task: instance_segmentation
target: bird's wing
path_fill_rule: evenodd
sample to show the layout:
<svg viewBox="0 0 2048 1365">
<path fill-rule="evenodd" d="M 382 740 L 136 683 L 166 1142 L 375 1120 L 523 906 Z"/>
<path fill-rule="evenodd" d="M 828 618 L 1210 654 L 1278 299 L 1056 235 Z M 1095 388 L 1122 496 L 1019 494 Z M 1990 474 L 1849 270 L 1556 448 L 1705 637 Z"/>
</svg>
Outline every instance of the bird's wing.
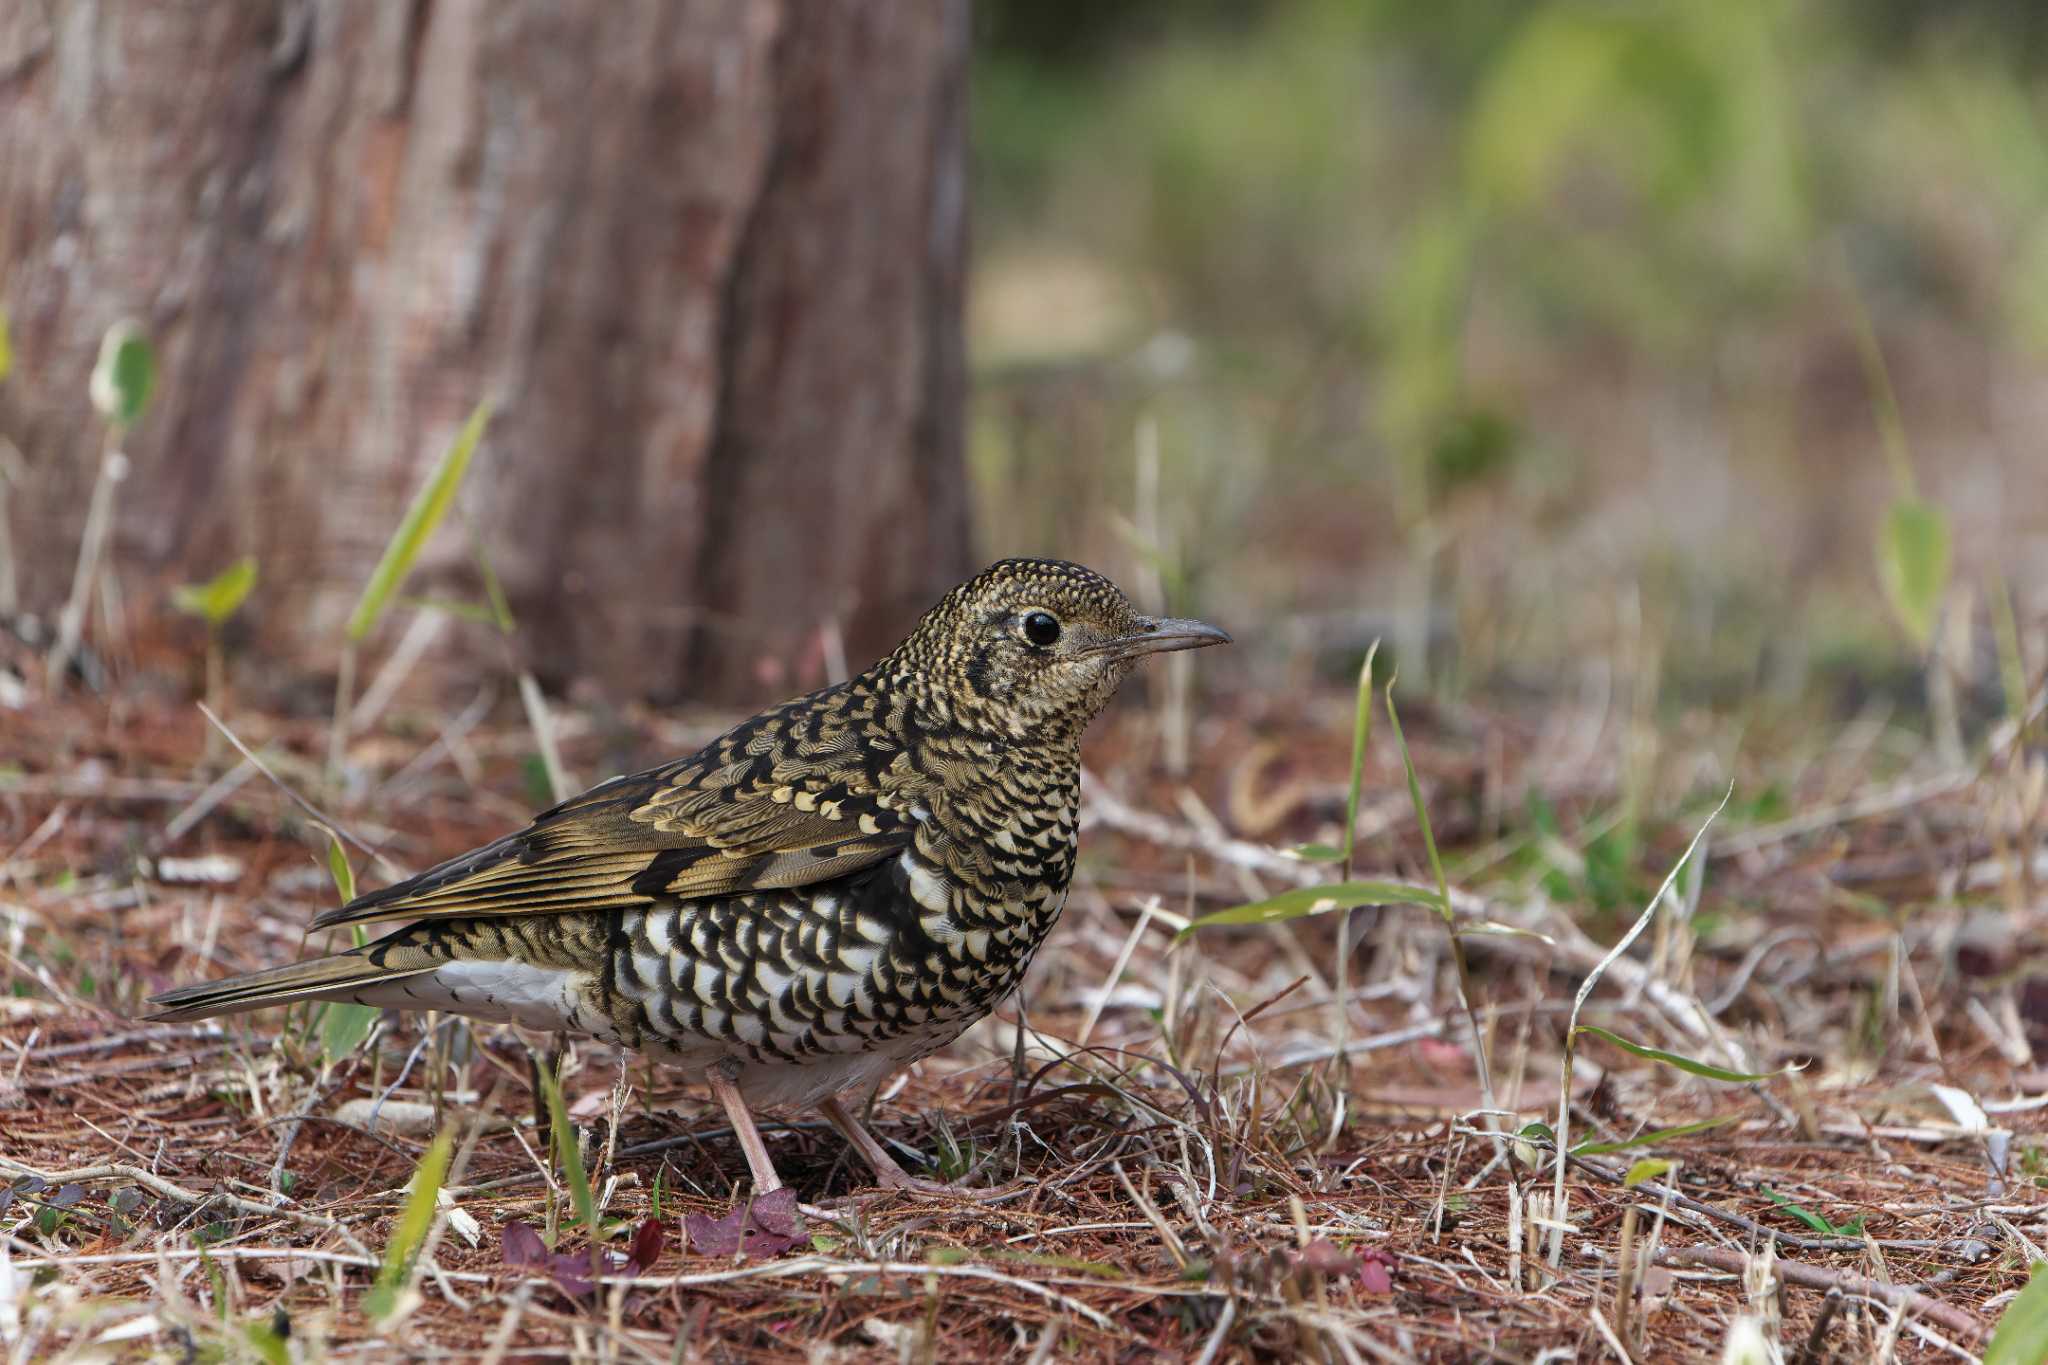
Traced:
<svg viewBox="0 0 2048 1365">
<path fill-rule="evenodd" d="M 883 790 L 872 737 L 859 748 L 843 719 L 794 704 L 750 721 L 695 755 L 633 776 L 612 779 L 536 817 L 527 828 L 315 918 L 314 928 L 405 918 L 581 912 L 643 906 L 662 899 L 691 898 L 810 884 L 872 865 L 908 847 L 914 820 L 907 797 Z"/>
</svg>

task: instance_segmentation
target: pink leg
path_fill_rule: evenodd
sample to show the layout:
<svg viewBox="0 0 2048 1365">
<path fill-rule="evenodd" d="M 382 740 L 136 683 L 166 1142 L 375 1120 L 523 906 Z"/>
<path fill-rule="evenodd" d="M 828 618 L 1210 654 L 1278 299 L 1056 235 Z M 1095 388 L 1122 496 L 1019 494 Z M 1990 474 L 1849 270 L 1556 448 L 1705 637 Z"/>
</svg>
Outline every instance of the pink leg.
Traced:
<svg viewBox="0 0 2048 1365">
<path fill-rule="evenodd" d="M 758 1194 L 765 1194 L 781 1188 L 782 1184 L 749 1109 L 734 1081 L 727 1063 L 721 1062 L 708 1069 L 706 1075 L 710 1088 L 725 1110 L 747 1160 Z"/>
<path fill-rule="evenodd" d="M 913 1176 L 904 1170 L 873 1135 L 869 1133 L 840 1097 L 836 1095 L 819 1105 L 819 1112 L 840 1131 L 873 1169 L 879 1185 L 884 1188 L 973 1200 L 986 1203 L 1003 1202 L 1020 1195 L 1035 1187 L 1020 1180 L 1006 1186 L 978 1190 Z"/>
<path fill-rule="evenodd" d="M 835 1095 L 819 1105 L 819 1112 L 842 1133 L 875 1173 L 878 1183 L 885 1188 L 941 1192 L 952 1192 L 952 1187 L 942 1183 L 919 1179 L 906 1172 L 873 1135 L 868 1132 L 839 1096 Z"/>
</svg>

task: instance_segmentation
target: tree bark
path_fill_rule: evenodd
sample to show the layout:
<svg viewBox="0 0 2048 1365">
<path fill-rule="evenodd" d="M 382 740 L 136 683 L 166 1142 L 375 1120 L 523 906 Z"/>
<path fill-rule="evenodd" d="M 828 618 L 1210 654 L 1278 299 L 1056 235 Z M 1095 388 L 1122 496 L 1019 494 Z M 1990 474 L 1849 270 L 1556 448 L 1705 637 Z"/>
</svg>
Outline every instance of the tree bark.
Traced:
<svg viewBox="0 0 2048 1365">
<path fill-rule="evenodd" d="M 163 0 L 23 0 L 0 7 L 0 292 L 12 325 L 18 368 L 0 391 L 0 430 L 24 450 L 32 473 L 12 505 L 23 603 L 47 609 L 63 595 L 102 435 L 84 392 L 100 333 L 120 316 L 137 318 L 158 347 L 158 397 L 131 436 L 113 560 L 133 588 L 205 577 L 244 552 L 258 556 L 263 579 L 250 607 L 263 640 L 299 669 L 332 661 L 349 608 L 416 486 L 479 398 L 499 406 L 462 498 L 509 593 L 532 664 L 558 685 L 583 676 L 628 695 L 731 694 L 811 680 L 820 626 L 837 625 L 857 666 L 970 566 L 961 442 L 966 0 L 618 0 L 571 6 L 552 0 Z M 459 525 L 435 539 L 417 591 L 458 591 L 473 572 Z"/>
</svg>

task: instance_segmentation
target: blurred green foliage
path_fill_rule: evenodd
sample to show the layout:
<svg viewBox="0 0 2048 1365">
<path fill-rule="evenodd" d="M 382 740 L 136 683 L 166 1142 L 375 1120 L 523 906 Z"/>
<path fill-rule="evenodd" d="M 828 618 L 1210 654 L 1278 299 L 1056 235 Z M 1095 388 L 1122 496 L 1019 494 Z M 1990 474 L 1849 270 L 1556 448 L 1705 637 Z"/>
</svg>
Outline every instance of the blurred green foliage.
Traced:
<svg viewBox="0 0 2048 1365">
<path fill-rule="evenodd" d="M 1449 622 L 1464 679 L 1559 664 L 1613 625 L 1559 621 L 1566 602 L 1611 619 L 1621 583 L 1641 588 L 1640 616 L 1684 635 L 1670 660 L 1710 677 L 1809 686 L 1808 656 L 1865 646 L 1873 623 L 1908 657 L 1943 585 L 1916 569 L 1912 618 L 1901 629 L 1881 574 L 1898 422 L 1914 427 L 1930 507 L 1943 504 L 1946 438 L 1971 400 L 1926 406 L 1977 382 L 1989 359 L 2020 371 L 2048 345 L 2048 106 L 2035 64 L 2048 20 L 2020 3 L 1523 0 L 1330 0 L 1101 6 L 1004 0 L 980 8 L 974 102 L 979 253 L 971 330 L 979 384 L 970 446 L 991 550 L 1113 545 L 1085 509 L 1130 507 L 1132 431 L 1140 415 L 1158 421 L 1181 580 L 1267 608 L 1323 612 L 1406 597 L 1418 621 Z M 1899 373 L 1901 415 L 1858 364 L 1857 309 Z M 1407 660 L 1425 637 L 1395 633 Z"/>
</svg>

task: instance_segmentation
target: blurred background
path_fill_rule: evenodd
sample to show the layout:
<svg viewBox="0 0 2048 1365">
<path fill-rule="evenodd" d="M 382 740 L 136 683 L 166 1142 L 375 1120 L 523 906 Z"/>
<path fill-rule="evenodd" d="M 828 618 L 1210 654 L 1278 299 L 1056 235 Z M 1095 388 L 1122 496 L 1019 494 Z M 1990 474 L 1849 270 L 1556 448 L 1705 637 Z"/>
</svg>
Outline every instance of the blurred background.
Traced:
<svg viewBox="0 0 2048 1365">
<path fill-rule="evenodd" d="M 2048 510 L 2040 447 L 2048 422 L 2048 157 L 2042 73 L 2048 14 L 2019 0 L 1722 0 L 1714 4 L 1430 0 L 825 5 L 438 1 L 135 6 L 29 0 L 0 9 L 0 283 L 12 368 L 0 385 L 0 600 L 24 649 L 48 638 L 74 585 L 106 451 L 127 456 L 84 620 L 86 666 L 195 687 L 204 627 L 169 610 L 175 593 L 252 559 L 257 582 L 220 628 L 233 685 L 324 708 L 351 608 L 409 504 L 479 401 L 493 403 L 489 431 L 402 603 L 365 647 L 387 650 L 424 615 L 418 650 L 461 667 L 499 660 L 505 641 L 478 607 L 501 581 L 514 652 L 551 692 L 619 699 L 757 701 L 861 665 L 953 580 L 1000 553 L 1047 553 L 1093 562 L 1157 603 L 1226 621 L 1248 647 L 1220 666 L 1262 691 L 1347 679 L 1372 638 L 1385 636 L 1407 686 L 1436 696 L 1542 700 L 1626 685 L 1668 705 L 1854 714 L 1875 701 L 1953 741 L 2038 675 Z M 148 347 L 149 400 L 126 421 L 87 400 L 107 329 L 125 318 Z"/>
</svg>

